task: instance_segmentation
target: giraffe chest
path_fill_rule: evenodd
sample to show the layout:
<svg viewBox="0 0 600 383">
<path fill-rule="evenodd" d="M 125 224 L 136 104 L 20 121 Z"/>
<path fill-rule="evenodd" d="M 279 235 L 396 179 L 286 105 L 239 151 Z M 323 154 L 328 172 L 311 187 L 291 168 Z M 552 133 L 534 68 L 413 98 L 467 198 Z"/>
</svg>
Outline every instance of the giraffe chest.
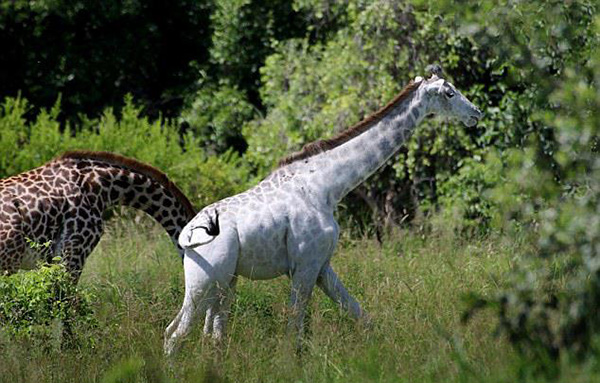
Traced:
<svg viewBox="0 0 600 383">
<path fill-rule="evenodd" d="M 22 224 L 23 232 L 31 239 L 38 242 L 43 241 L 55 240 L 58 233 L 61 229 L 65 214 L 69 206 L 69 202 L 66 198 L 51 196 L 38 196 L 32 199 L 29 203 L 25 204 L 22 201 L 18 202 L 20 206 L 19 208 L 22 219 Z"/>
</svg>

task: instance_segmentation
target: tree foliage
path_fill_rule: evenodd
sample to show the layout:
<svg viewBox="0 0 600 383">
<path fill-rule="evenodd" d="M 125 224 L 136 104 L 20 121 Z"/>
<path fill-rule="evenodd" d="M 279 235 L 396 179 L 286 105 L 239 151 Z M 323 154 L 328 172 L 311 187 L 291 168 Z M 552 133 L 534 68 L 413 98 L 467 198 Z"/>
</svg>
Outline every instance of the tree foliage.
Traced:
<svg viewBox="0 0 600 383">
<path fill-rule="evenodd" d="M 180 118 L 184 131 L 192 133 L 202 147 L 213 153 L 223 153 L 230 149 L 242 152 L 246 151 L 247 145 L 241 134 L 243 125 L 248 121 L 252 120 L 257 113 L 257 109 L 248 101 L 246 94 L 235 87 L 224 84 L 218 85 L 206 84 L 196 93 L 190 97 L 190 104 L 182 111 Z"/>
<path fill-rule="evenodd" d="M 217 0 L 211 18 L 214 31 L 212 37 L 212 46 L 210 50 L 210 58 L 216 78 L 229 84 L 234 85 L 248 94 L 249 100 L 253 105 L 260 106 L 262 102 L 258 96 L 258 89 L 260 85 L 259 69 L 263 66 L 265 58 L 273 51 L 272 42 L 278 40 L 285 40 L 292 37 L 304 35 L 305 29 L 305 24 L 300 14 L 294 10 L 292 2 L 287 0 Z"/>
<path fill-rule="evenodd" d="M 175 116 L 182 104 L 184 91 L 191 86 L 196 78 L 197 68 L 207 66 L 211 33 L 209 19 L 212 4 L 208 1 L 179 0 L 170 2 L 152 1 L 70 1 L 44 0 L 38 1 L 19 0 L 0 2 L 0 44 L 2 51 L 0 58 L 0 95 L 14 97 L 20 94 L 31 101 L 36 107 L 52 107 L 59 94 L 62 95 L 62 118 L 74 121 L 81 114 L 96 116 L 106 108 L 121 106 L 125 93 L 130 93 L 145 106 L 146 112 L 155 117 L 160 113 L 166 116 Z"/>
<path fill-rule="evenodd" d="M 585 357 L 597 351 L 596 343 L 600 326 L 598 299 L 600 292 L 599 253 L 600 243 L 599 228 L 600 186 L 597 144 L 600 100 L 599 86 L 600 72 L 600 57 L 597 52 L 600 33 L 598 18 L 594 19 L 591 4 L 574 4 L 558 7 L 563 17 L 550 11 L 551 31 L 535 27 L 530 30 L 528 42 L 533 48 L 530 63 L 519 70 L 532 74 L 536 69 L 554 74 L 547 77 L 529 80 L 536 85 L 529 117 L 533 127 L 543 127 L 534 131 L 525 150 L 510 149 L 503 152 L 495 151 L 489 155 L 504 159 L 504 167 L 499 173 L 500 178 L 490 195 L 498 211 L 500 222 L 510 222 L 509 229 L 527 230 L 533 233 L 535 250 L 519 259 L 504 292 L 497 297 L 473 300 L 473 308 L 484 306 L 492 307 L 499 316 L 499 327 L 524 354 L 531 356 L 532 364 L 544 372 L 557 372 L 557 362 L 561 356 Z M 543 55 L 553 52 L 552 47 L 560 51 L 545 60 Z M 548 39 L 550 43 L 540 48 Z"/>
</svg>

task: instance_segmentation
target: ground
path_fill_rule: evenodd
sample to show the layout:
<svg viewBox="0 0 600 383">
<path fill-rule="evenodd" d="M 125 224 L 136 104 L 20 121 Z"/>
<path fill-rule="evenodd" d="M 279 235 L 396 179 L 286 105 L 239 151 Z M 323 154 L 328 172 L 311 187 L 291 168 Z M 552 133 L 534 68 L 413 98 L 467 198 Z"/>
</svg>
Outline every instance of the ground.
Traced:
<svg viewBox="0 0 600 383">
<path fill-rule="evenodd" d="M 16 342 L 6 337 L 0 338 L 0 381 L 17 382 L 299 382 L 513 382 L 519 374 L 519 358 L 504 338 L 494 335 L 495 322 L 491 313 L 480 313 L 466 325 L 459 320 L 465 307 L 463 296 L 469 292 L 492 294 L 498 290 L 502 276 L 526 245 L 525 241 L 494 236 L 468 240 L 444 231 L 421 232 L 413 230 L 398 231 L 381 246 L 374 240 L 342 237 L 332 264 L 349 289 L 373 316 L 373 326 L 368 328 L 355 324 L 319 291 L 314 290 L 306 349 L 300 358 L 294 354 L 285 335 L 289 284 L 286 278 L 256 282 L 241 279 L 224 352 L 217 353 L 211 342 L 201 337 L 201 325 L 191 334 L 178 356 L 169 363 L 162 356 L 162 337 L 165 327 L 178 311 L 183 297 L 183 276 L 181 262 L 169 239 L 157 226 L 144 219 L 139 223 L 114 219 L 86 266 L 80 287 L 92 291 L 98 326 L 84 334 L 79 344 L 64 349 L 41 347 L 31 342 Z M 574 371 L 569 381 L 577 381 L 582 372 Z"/>
</svg>

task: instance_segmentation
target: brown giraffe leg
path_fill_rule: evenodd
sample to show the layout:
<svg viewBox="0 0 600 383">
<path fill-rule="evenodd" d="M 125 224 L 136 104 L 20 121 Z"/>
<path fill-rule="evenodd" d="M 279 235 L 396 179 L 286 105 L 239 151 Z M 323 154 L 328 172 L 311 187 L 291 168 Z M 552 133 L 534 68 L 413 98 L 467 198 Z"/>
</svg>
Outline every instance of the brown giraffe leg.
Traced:
<svg viewBox="0 0 600 383">
<path fill-rule="evenodd" d="M 93 249 L 99 241 L 99 237 L 93 241 L 91 248 L 87 246 L 91 243 L 75 239 L 69 239 L 65 240 L 62 251 L 60 255 L 67 271 L 73 278 L 76 283 L 77 283 L 81 275 L 85 261 Z"/>
<path fill-rule="evenodd" d="M 26 249 L 25 237 L 21 229 L 22 223 L 22 218 L 18 210 L 17 206 L 12 203 L 12 201 L 8 201 L 3 203 L 0 207 L 0 272 L 4 272 L 11 274 L 17 270 L 21 265 Z"/>
<path fill-rule="evenodd" d="M 24 237 L 21 232 L 16 231 L 12 231 L 8 233 L 4 233 L 0 235 L 0 272 L 8 274 L 12 274 L 21 266 L 22 256 L 26 250 Z"/>
<path fill-rule="evenodd" d="M 62 258 L 62 262 L 65 266 L 67 270 L 72 276 L 75 282 L 78 281 L 83 269 L 86 259 L 93 250 L 99 241 L 103 232 L 102 219 L 99 217 L 89 217 L 85 225 L 81 222 L 76 222 L 72 219 L 65 221 L 65 231 L 59 244 L 57 244 L 57 254 Z"/>
</svg>

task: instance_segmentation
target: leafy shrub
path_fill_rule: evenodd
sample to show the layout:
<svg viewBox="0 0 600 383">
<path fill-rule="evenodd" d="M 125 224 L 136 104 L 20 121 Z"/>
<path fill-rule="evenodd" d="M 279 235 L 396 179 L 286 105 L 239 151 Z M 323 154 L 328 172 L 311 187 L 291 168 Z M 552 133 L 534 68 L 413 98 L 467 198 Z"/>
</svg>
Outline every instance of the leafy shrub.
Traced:
<svg viewBox="0 0 600 383">
<path fill-rule="evenodd" d="M 494 197 L 503 215 L 510 221 L 518 217 L 518 225 L 536 229 L 536 250 L 519 260 L 504 291 L 499 296 L 477 299 L 472 302 L 472 308 L 490 307 L 498 314 L 500 330 L 542 371 L 556 372 L 560 356 L 573 356 L 584 359 L 597 352 L 597 341 L 600 335 L 600 165 L 598 159 L 597 139 L 600 135 L 600 58 L 596 40 L 585 47 L 590 59 L 572 62 L 554 85 L 549 100 L 554 107 L 541 110 L 531 118 L 552 129 L 556 138 L 556 149 L 552 155 L 556 166 L 549 166 L 543 154 L 544 143 L 539 139 L 526 150 L 510 152 L 507 157 L 509 165 L 503 175 L 504 182 L 495 188 Z M 597 37 L 600 33 L 600 24 L 596 19 L 596 26 L 590 25 Z"/>
<path fill-rule="evenodd" d="M 438 192 L 439 196 L 438 202 L 448 223 L 452 223 L 463 232 L 484 234 L 490 227 L 490 222 L 494 217 L 497 208 L 490 196 L 490 189 L 497 185 L 499 181 L 501 164 L 499 159 L 491 156 L 484 163 L 479 155 L 474 157 L 465 159 L 457 173 L 441 184 Z"/>
<path fill-rule="evenodd" d="M 243 190 L 249 179 L 249 169 L 240 160 L 239 156 L 233 153 L 225 153 L 219 157 L 207 156 L 199 146 L 199 141 L 190 134 L 181 138 L 175 125 L 158 121 L 150 122 L 149 118 L 140 116 L 141 109 L 133 104 L 131 97 L 127 97 L 119 118 L 110 108 L 106 110 L 100 119 L 84 119 L 81 129 L 74 132 L 67 130 L 62 132 L 56 118 L 60 112 L 59 102 L 49 111 L 42 110 L 31 123 L 24 118 L 29 108 L 26 99 L 7 99 L 0 109 L 0 177 L 4 177 L 28 170 L 40 165 L 65 151 L 75 149 L 111 151 L 135 158 L 155 166 L 166 173 L 188 196 L 199 207 Z"/>
<path fill-rule="evenodd" d="M 180 122 L 187 124 L 186 129 L 193 134 L 195 138 L 202 147 L 217 153 L 222 153 L 230 149 L 243 153 L 246 149 L 246 143 L 241 134 L 243 124 L 253 118 L 255 114 L 255 109 L 247 100 L 245 93 L 225 84 L 218 87 L 207 84 L 190 99 L 190 105 L 183 110 L 180 117 Z"/>
<path fill-rule="evenodd" d="M 95 321 L 91 304 L 91 297 L 90 293 L 77 287 L 63 265 L 59 264 L 43 264 L 34 271 L 21 271 L 9 276 L 0 276 L 0 324 L 5 332 L 13 336 L 29 338 L 48 339 L 62 336 L 62 328 L 66 328 L 70 331 L 93 326 Z"/>
</svg>

